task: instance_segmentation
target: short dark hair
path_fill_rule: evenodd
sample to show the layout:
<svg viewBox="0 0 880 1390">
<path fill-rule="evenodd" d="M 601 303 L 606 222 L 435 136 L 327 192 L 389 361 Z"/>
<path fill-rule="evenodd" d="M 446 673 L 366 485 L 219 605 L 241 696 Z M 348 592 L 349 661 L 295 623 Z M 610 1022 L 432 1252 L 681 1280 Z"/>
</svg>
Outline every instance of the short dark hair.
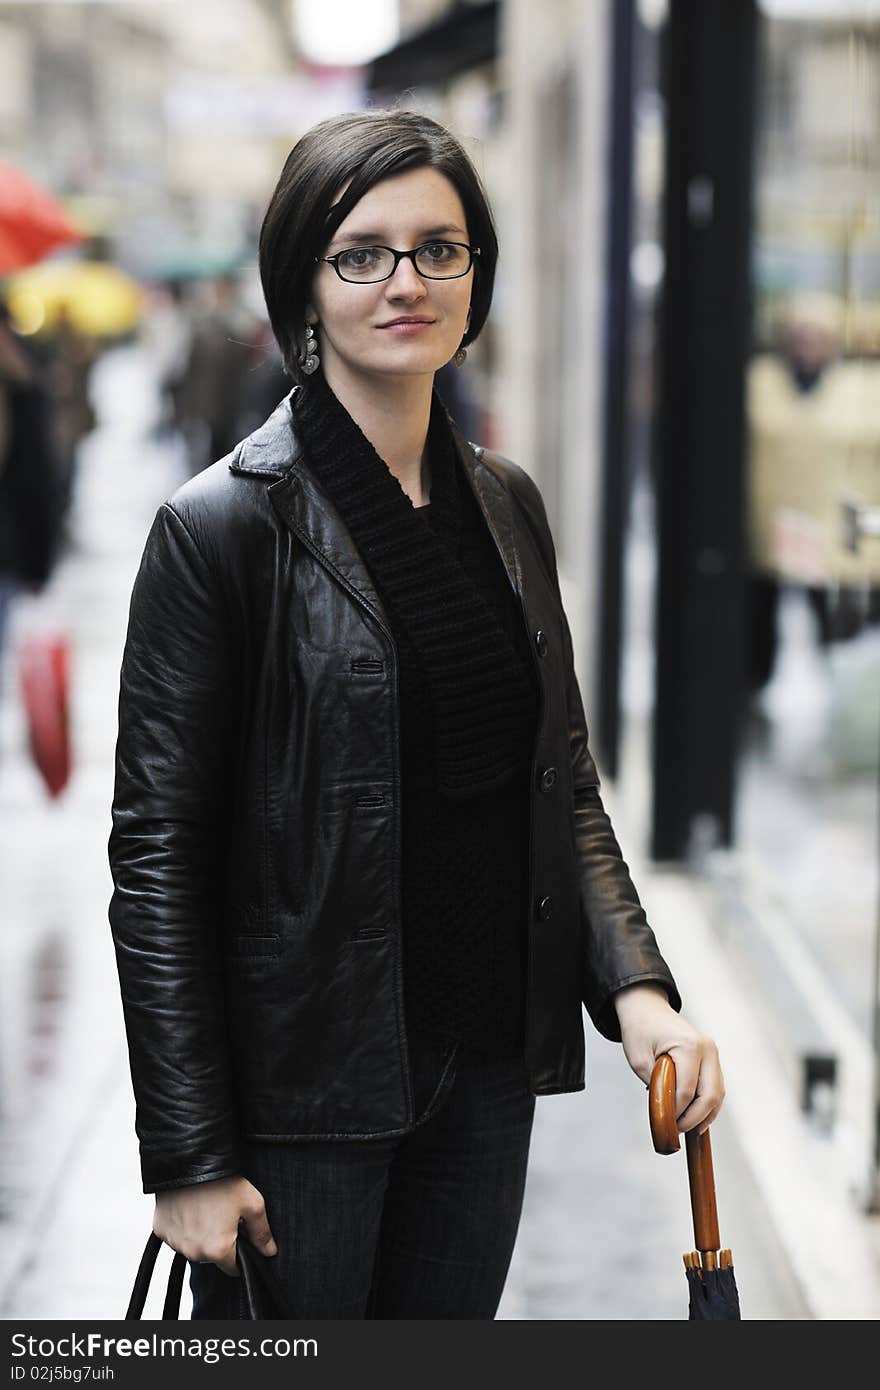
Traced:
<svg viewBox="0 0 880 1390">
<path fill-rule="evenodd" d="M 421 167 L 433 168 L 445 175 L 456 188 L 465 211 L 470 241 L 482 250 L 474 261 L 471 315 L 463 345 L 474 342 L 484 324 L 491 304 L 498 250 L 497 236 L 492 213 L 478 173 L 459 141 L 445 128 L 426 114 L 396 109 L 377 109 L 332 116 L 308 130 L 290 151 L 263 220 L 259 242 L 259 268 L 268 314 L 289 377 L 300 384 L 307 379 L 300 370 L 298 356 L 304 342 L 306 306 L 315 269 L 314 258 L 322 253 L 338 227 L 362 196 L 381 180 Z M 337 205 L 333 206 L 334 195 L 350 179 L 350 185 Z"/>
</svg>

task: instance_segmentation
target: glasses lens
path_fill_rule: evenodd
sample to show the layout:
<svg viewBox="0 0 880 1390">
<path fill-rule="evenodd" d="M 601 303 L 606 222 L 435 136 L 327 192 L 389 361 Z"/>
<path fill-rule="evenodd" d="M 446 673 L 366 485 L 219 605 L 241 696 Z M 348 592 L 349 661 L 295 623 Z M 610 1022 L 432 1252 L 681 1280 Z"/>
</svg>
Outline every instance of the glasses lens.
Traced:
<svg viewBox="0 0 880 1390">
<path fill-rule="evenodd" d="M 451 278 L 464 274 L 468 268 L 470 260 L 470 253 L 467 247 L 452 243 L 437 242 L 428 244 L 419 249 L 415 259 L 417 268 L 421 274 L 431 278 Z"/>
<path fill-rule="evenodd" d="M 379 247 L 359 247 L 343 251 L 338 256 L 337 263 L 339 271 L 345 280 L 367 282 L 381 280 L 392 273 L 395 258 L 387 249 Z"/>
</svg>

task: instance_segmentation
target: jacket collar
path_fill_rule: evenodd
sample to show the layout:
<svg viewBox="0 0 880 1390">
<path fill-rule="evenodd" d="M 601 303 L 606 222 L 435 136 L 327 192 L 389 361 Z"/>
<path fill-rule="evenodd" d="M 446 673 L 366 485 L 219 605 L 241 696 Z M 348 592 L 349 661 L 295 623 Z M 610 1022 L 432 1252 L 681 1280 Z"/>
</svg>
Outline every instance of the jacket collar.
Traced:
<svg viewBox="0 0 880 1390">
<path fill-rule="evenodd" d="M 337 510 L 311 470 L 294 428 L 293 395 L 300 387 L 294 386 L 264 423 L 234 449 L 228 465 L 232 473 L 263 478 L 270 482 L 269 493 L 275 511 L 331 569 L 336 569 L 357 590 L 370 607 L 383 614 L 381 602 L 365 566 Z M 513 589 L 522 595 L 522 581 L 509 488 L 484 459 L 482 447 L 469 443 L 453 421 L 452 429 L 456 447 L 467 477 L 498 548 Z"/>
</svg>

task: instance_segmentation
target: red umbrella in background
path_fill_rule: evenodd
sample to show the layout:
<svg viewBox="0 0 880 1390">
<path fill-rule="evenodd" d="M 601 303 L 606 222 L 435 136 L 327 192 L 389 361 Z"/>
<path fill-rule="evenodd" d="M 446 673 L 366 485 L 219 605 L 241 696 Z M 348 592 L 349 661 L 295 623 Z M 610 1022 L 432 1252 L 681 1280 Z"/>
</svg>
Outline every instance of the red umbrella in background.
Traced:
<svg viewBox="0 0 880 1390">
<path fill-rule="evenodd" d="M 61 244 L 85 240 L 84 234 L 75 226 L 62 206 L 49 192 L 39 186 L 15 166 L 0 161 L 0 274 L 7 274 L 35 263 Z"/>
</svg>

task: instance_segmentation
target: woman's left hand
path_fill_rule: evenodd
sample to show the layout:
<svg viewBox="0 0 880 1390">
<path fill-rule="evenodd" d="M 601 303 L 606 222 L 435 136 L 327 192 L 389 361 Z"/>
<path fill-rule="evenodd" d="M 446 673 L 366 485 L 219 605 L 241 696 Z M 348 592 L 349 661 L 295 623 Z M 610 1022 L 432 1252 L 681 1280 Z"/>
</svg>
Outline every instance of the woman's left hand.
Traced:
<svg viewBox="0 0 880 1390">
<path fill-rule="evenodd" d="M 672 1055 L 676 1070 L 676 1112 L 679 1132 L 695 1129 L 702 1135 L 716 1118 L 722 1106 L 725 1092 L 717 1048 L 713 1040 L 701 1034 L 670 1006 L 666 992 L 660 985 L 640 984 L 626 987 L 615 994 L 614 999 L 625 1056 L 631 1068 L 647 1087 L 657 1057 L 664 1053 Z"/>
</svg>

